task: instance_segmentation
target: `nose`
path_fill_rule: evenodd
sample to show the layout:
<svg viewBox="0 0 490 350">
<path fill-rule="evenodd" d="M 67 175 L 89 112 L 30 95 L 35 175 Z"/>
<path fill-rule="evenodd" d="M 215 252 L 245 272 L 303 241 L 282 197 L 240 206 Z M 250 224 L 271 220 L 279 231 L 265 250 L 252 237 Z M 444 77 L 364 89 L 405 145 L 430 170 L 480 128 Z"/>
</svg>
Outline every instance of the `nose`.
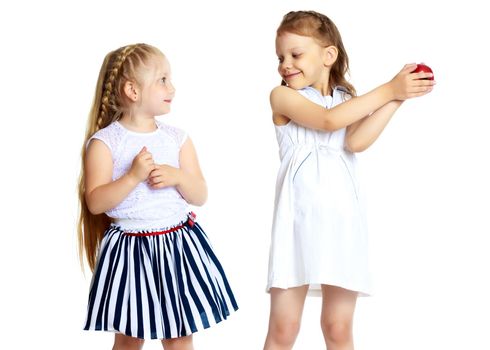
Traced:
<svg viewBox="0 0 490 350">
<path fill-rule="evenodd" d="M 285 58 L 280 64 L 279 67 L 280 70 L 283 71 L 290 69 L 292 67 L 291 62 L 291 60 Z"/>
<path fill-rule="evenodd" d="M 176 90 L 172 82 L 170 81 L 168 81 L 167 86 L 168 92 L 173 94 L 174 92 L 175 94 L 175 90 Z"/>
</svg>

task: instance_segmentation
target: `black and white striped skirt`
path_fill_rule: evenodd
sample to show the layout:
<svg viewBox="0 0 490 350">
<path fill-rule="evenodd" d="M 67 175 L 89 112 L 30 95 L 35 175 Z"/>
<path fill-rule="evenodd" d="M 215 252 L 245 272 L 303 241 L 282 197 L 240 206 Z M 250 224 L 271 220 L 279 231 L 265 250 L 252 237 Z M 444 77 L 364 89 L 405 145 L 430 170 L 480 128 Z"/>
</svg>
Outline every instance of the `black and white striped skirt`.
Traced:
<svg viewBox="0 0 490 350">
<path fill-rule="evenodd" d="M 87 318 L 84 329 L 119 332 L 128 336 L 144 339 L 165 339 L 186 336 L 224 320 L 238 307 L 222 267 L 215 254 L 205 233 L 198 224 L 188 221 L 163 234 L 149 234 L 143 231 L 139 234 L 123 232 L 120 227 L 113 225 L 107 230 L 102 242 L 90 289 Z"/>
</svg>

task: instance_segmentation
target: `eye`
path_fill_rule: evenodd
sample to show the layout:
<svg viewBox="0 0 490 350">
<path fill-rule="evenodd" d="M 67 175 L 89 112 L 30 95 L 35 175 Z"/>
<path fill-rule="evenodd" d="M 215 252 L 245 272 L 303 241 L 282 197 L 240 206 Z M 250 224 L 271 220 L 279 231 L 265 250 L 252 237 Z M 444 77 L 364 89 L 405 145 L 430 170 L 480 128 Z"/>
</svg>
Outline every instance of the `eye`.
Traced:
<svg viewBox="0 0 490 350">
<path fill-rule="evenodd" d="M 293 58 L 297 58 L 301 57 L 302 53 L 293 53 L 292 56 Z"/>
<path fill-rule="evenodd" d="M 166 82 L 166 77 L 162 77 L 160 80 L 161 83 L 165 84 Z"/>
<path fill-rule="evenodd" d="M 279 64 L 280 62 L 281 64 L 284 60 L 284 58 L 282 57 L 278 57 Z"/>
</svg>

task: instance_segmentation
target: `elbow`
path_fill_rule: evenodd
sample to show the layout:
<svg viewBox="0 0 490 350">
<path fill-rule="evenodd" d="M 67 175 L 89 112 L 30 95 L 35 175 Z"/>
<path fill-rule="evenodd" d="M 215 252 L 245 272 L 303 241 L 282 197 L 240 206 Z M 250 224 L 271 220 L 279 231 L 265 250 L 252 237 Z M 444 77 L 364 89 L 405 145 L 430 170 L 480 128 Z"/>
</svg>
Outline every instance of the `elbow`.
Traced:
<svg viewBox="0 0 490 350">
<path fill-rule="evenodd" d="M 94 199 L 93 201 L 91 197 L 88 193 L 85 197 L 85 200 L 88 211 L 93 215 L 99 215 L 105 212 L 100 206 L 99 207 Z"/>
<path fill-rule="evenodd" d="M 365 151 L 368 147 L 368 145 L 363 144 L 359 142 L 355 142 L 354 140 L 346 139 L 345 142 L 344 148 L 348 151 L 352 153 L 359 153 Z"/>
<path fill-rule="evenodd" d="M 95 205 L 89 205 L 87 202 L 87 207 L 89 211 L 92 215 L 99 215 L 104 213 L 105 211 Z"/>
<path fill-rule="evenodd" d="M 329 119 L 325 119 L 323 123 L 323 125 L 321 129 L 324 131 L 331 132 L 333 132 L 343 128 L 346 125 L 342 125 L 335 121 Z"/>
<path fill-rule="evenodd" d="M 198 207 L 202 206 L 206 203 L 208 196 L 207 186 L 205 182 L 203 181 L 199 189 L 195 189 L 197 190 L 193 192 L 195 193 L 189 193 L 188 198 L 184 197 L 185 200 L 190 204 L 194 206 L 198 206 Z"/>
<path fill-rule="evenodd" d="M 206 195 L 202 195 L 200 196 L 187 201 L 190 204 L 194 206 L 200 207 L 204 205 L 206 203 L 207 199 L 207 193 Z"/>
<path fill-rule="evenodd" d="M 207 199 L 208 198 L 199 198 L 201 199 L 194 200 L 194 201 L 189 204 L 191 204 L 195 206 L 200 207 L 204 205 L 206 203 Z"/>
<path fill-rule="evenodd" d="M 203 206 L 207 201 L 208 196 L 207 187 L 205 183 L 202 190 L 202 191 L 197 199 L 194 204 L 196 206 Z"/>
<path fill-rule="evenodd" d="M 355 148 L 348 148 L 349 152 L 354 153 L 359 153 L 363 152 L 368 148 L 366 147 L 359 147 Z"/>
</svg>

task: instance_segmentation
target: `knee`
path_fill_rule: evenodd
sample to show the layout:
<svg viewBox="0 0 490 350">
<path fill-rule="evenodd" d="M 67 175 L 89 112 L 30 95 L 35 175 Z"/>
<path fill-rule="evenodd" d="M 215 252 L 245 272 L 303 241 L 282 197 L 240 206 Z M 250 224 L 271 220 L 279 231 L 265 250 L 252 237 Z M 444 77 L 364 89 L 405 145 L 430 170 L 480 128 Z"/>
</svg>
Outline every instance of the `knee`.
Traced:
<svg viewBox="0 0 490 350">
<path fill-rule="evenodd" d="M 121 335 L 117 335 L 115 339 L 113 350 L 139 350 L 143 349 L 144 341 L 145 340 L 137 338 Z"/>
<path fill-rule="evenodd" d="M 352 326 L 351 322 L 343 321 L 328 321 L 322 320 L 322 325 L 321 323 L 323 333 L 325 338 L 330 342 L 334 344 L 344 344 L 352 342 Z"/>
<path fill-rule="evenodd" d="M 279 320 L 275 322 L 270 325 L 270 332 L 273 339 L 275 343 L 282 345 L 290 345 L 294 343 L 300 329 L 300 320 L 294 320 L 282 319 L 284 320 Z"/>
<path fill-rule="evenodd" d="M 193 343 L 192 336 L 185 336 L 183 337 L 170 339 L 162 340 L 162 344 L 164 349 L 167 350 L 192 350 L 193 348 Z"/>
</svg>

